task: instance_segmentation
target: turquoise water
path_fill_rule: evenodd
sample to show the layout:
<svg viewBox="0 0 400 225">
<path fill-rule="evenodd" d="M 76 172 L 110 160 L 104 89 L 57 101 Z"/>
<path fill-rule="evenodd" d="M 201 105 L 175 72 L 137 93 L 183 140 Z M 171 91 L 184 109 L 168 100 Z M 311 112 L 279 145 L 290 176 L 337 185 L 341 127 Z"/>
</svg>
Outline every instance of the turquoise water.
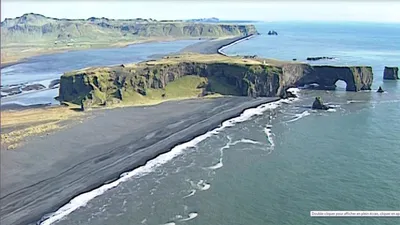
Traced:
<svg viewBox="0 0 400 225">
<path fill-rule="evenodd" d="M 320 218 L 310 217 L 310 210 L 400 210 L 400 81 L 382 81 L 382 70 L 384 65 L 399 66 L 400 25 L 366 24 L 306 24 L 270 23 L 257 25 L 260 32 L 265 34 L 270 28 L 279 32 L 278 36 L 260 36 L 227 49 L 228 54 L 247 54 L 289 60 L 296 58 L 301 61 L 310 56 L 337 56 L 337 61 L 321 61 L 317 64 L 348 64 L 371 65 L 374 69 L 374 90 L 381 84 L 387 93 L 379 94 L 374 91 L 346 92 L 341 88 L 335 91 L 300 90 L 298 100 L 269 104 L 267 108 L 255 110 L 261 112 L 247 120 L 226 128 L 200 142 L 194 147 L 187 148 L 181 154 L 147 174 L 137 174 L 128 181 L 91 200 L 84 206 L 68 215 L 55 224 L 117 224 L 121 225 L 136 224 L 181 224 L 202 225 L 207 224 L 230 225 L 260 225 L 264 224 L 291 225 L 381 224 L 395 225 L 400 223 L 400 218 Z M 327 112 L 315 111 L 308 109 L 316 95 L 336 108 Z"/>
</svg>

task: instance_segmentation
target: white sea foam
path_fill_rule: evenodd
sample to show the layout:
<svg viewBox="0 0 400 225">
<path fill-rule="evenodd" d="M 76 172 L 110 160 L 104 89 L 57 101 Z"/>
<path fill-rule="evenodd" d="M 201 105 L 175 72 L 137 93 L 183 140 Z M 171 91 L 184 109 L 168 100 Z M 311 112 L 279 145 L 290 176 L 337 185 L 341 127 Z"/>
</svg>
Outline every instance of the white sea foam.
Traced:
<svg viewBox="0 0 400 225">
<path fill-rule="evenodd" d="M 268 140 L 269 141 L 271 146 L 270 149 L 272 149 L 276 146 L 275 145 L 273 138 L 272 129 L 271 131 L 272 126 L 270 124 L 269 126 L 267 125 L 268 126 L 264 128 L 264 131 L 267 136 Z"/>
<path fill-rule="evenodd" d="M 223 164 L 221 158 L 220 161 L 214 165 L 209 167 L 206 167 L 211 170 L 215 170 L 223 167 Z"/>
<path fill-rule="evenodd" d="M 256 108 L 251 108 L 244 111 L 240 116 L 223 122 L 221 126 L 205 134 L 198 136 L 190 141 L 174 147 L 172 150 L 159 156 L 154 159 L 149 161 L 143 166 L 122 174 L 118 180 L 104 185 L 98 188 L 75 197 L 68 203 L 59 209 L 41 222 L 40 225 L 49 225 L 61 219 L 81 207 L 84 207 L 91 200 L 96 197 L 101 195 L 107 191 L 132 178 L 137 178 L 145 175 L 151 172 L 156 168 L 166 163 L 184 152 L 186 148 L 195 147 L 199 143 L 211 136 L 217 134 L 222 130 L 228 127 L 234 126 L 237 123 L 249 120 L 252 117 L 256 115 L 262 115 L 265 111 L 277 108 L 281 105 L 280 101 L 264 104 Z M 208 189 L 211 185 L 207 184 L 204 188 Z"/>
<path fill-rule="evenodd" d="M 176 223 L 174 222 L 170 222 L 163 224 L 164 225 L 176 225 Z"/>
<path fill-rule="evenodd" d="M 301 90 L 299 89 L 301 88 L 290 88 L 286 90 L 298 96 Z"/>
<path fill-rule="evenodd" d="M 203 187 L 200 188 L 200 190 L 204 191 L 209 189 L 211 186 L 209 183 L 205 183 L 204 182 Z"/>
<path fill-rule="evenodd" d="M 298 120 L 311 114 L 309 113 L 311 112 L 305 111 L 299 114 L 295 114 L 295 117 L 292 119 L 288 121 L 285 122 L 293 122 Z"/>
<path fill-rule="evenodd" d="M 192 182 L 194 181 L 190 181 L 190 182 L 192 186 L 193 187 L 197 189 L 202 191 L 207 190 L 212 186 L 210 184 L 205 182 L 204 180 L 201 180 L 197 183 Z"/>
<path fill-rule="evenodd" d="M 219 162 L 212 166 L 206 168 L 206 169 L 215 170 L 223 167 L 223 158 L 224 150 L 230 148 L 230 147 L 240 143 L 255 144 L 260 145 L 263 143 L 249 139 L 243 139 L 236 141 L 232 142 L 231 138 L 228 136 L 229 141 L 227 144 L 220 148 L 220 155 Z"/>
<path fill-rule="evenodd" d="M 197 217 L 198 215 L 198 213 L 194 212 L 190 213 L 189 212 L 188 218 L 182 219 L 178 221 L 188 221 L 193 219 Z"/>
<path fill-rule="evenodd" d="M 187 198 L 193 196 L 196 192 L 196 190 L 191 190 L 191 192 L 187 195 L 182 198 Z"/>
<path fill-rule="evenodd" d="M 336 109 L 332 108 L 331 108 L 326 111 L 330 112 L 336 112 Z"/>
</svg>

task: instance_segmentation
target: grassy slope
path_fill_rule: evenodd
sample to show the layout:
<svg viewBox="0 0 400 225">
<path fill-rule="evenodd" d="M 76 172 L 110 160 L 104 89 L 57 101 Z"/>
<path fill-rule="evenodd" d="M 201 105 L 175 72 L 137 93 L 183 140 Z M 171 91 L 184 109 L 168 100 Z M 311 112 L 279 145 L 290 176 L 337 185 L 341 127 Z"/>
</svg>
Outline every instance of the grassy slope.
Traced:
<svg viewBox="0 0 400 225">
<path fill-rule="evenodd" d="M 33 135 L 41 135 L 61 129 L 65 127 L 62 122 L 68 120 L 74 119 L 75 121 L 80 118 L 81 120 L 84 114 L 86 113 L 78 111 L 80 107 L 72 104 L 70 107 L 56 107 L 40 109 L 31 109 L 20 111 L 5 111 L 1 112 L 1 127 L 2 131 L 1 138 L 1 149 L 5 149 L 12 150 L 21 145 L 26 138 Z M 114 105 L 108 108 L 141 105 L 149 105 L 158 104 L 164 101 L 197 98 L 202 93 L 202 89 L 198 88 L 199 85 L 206 81 L 206 79 L 198 76 L 191 76 L 189 75 L 167 84 L 165 90 L 159 89 L 149 89 L 147 96 L 143 96 L 134 91 L 123 103 Z M 206 97 L 218 97 L 222 95 L 215 94 Z M 219 87 L 223 87 L 222 83 Z"/>
<path fill-rule="evenodd" d="M 75 119 L 83 115 L 82 113 L 72 109 L 76 109 L 76 105 L 71 107 L 56 107 L 40 109 L 31 109 L 20 111 L 1 111 L 1 149 L 13 149 L 19 145 L 26 137 L 33 135 L 37 135 L 50 132 L 62 128 L 61 122 L 70 119 L 75 118 Z"/>
</svg>

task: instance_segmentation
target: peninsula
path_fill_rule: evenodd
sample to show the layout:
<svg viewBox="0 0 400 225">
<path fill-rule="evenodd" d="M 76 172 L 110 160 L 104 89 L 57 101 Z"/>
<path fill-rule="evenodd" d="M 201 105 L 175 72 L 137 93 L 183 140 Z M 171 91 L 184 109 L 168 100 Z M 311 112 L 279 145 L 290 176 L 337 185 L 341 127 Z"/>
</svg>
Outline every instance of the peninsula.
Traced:
<svg viewBox="0 0 400 225">
<path fill-rule="evenodd" d="M 0 223 L 6 225 L 19 225 L 37 222 L 45 215 L 55 211 L 78 195 L 94 189 L 118 178 L 123 173 L 144 165 L 149 161 L 179 145 L 220 126 L 223 121 L 240 115 L 244 110 L 289 97 L 288 88 L 317 83 L 321 89 L 333 89 L 338 79 L 347 82 L 347 91 L 370 90 L 373 78 L 372 68 L 368 66 L 314 66 L 299 62 L 288 62 L 245 56 L 231 57 L 221 54 L 220 50 L 227 42 L 217 47 L 213 44 L 214 54 L 202 54 L 189 51 L 206 52 L 193 45 L 178 54 L 167 55 L 158 59 L 132 64 L 123 64 L 106 67 L 96 67 L 67 72 L 61 76 L 58 100 L 62 102 L 61 106 L 1 113 L 2 136 L 1 163 L 1 189 L 0 196 L 2 217 Z M 116 42 L 105 37 L 119 37 L 114 40 L 131 41 L 138 37 L 165 37 L 171 35 L 175 37 L 204 37 L 237 36 L 245 38 L 257 32 L 252 25 L 233 25 L 165 22 L 139 19 L 122 21 L 100 18 L 92 18 L 85 20 L 54 19 L 35 14 L 27 14 L 20 18 L 3 21 L 7 29 L 2 29 L 2 35 L 19 43 L 37 35 L 43 46 L 55 45 L 54 38 L 58 44 L 70 43 L 71 38 L 78 43 L 88 43 L 92 34 L 100 38 L 94 42 L 109 45 Z M 27 30 L 18 24 L 22 23 L 29 24 L 33 17 L 36 25 L 26 25 Z M 241 40 L 231 38 L 229 42 Z M 30 43 L 34 46 L 42 46 L 35 43 Z M 10 41 L 8 47 L 14 48 Z M 75 28 L 82 32 L 73 32 Z M 108 35 L 98 35 L 104 32 Z M 54 47 L 44 49 L 58 49 Z"/>
<path fill-rule="evenodd" d="M 214 54 L 216 55 L 189 54 L 173 55 L 167 56 L 159 60 L 152 60 L 136 64 L 131 64 L 108 67 L 90 68 L 66 73 L 61 77 L 59 101 L 77 104 L 84 104 L 84 107 L 107 105 L 114 103 L 137 103 L 148 100 L 161 100 L 171 97 L 200 97 L 216 93 L 223 95 L 258 97 L 286 97 L 288 88 L 316 83 L 323 89 L 333 89 L 337 80 L 342 80 L 346 82 L 348 91 L 370 90 L 373 78 L 372 68 L 367 66 L 338 67 L 334 66 L 313 66 L 304 63 L 284 62 L 260 58 L 230 57 Z M 170 87 L 182 82 L 192 82 L 193 91 L 185 91 Z M 181 86 L 189 88 L 189 84 Z"/>
</svg>

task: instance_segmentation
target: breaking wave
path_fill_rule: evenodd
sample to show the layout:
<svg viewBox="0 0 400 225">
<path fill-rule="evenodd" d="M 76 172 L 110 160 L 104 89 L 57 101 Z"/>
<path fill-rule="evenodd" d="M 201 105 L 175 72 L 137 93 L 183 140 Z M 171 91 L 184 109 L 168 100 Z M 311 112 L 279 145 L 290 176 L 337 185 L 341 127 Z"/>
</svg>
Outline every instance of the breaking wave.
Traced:
<svg viewBox="0 0 400 225">
<path fill-rule="evenodd" d="M 132 178 L 139 178 L 151 172 L 156 168 L 166 163 L 184 152 L 184 150 L 195 146 L 199 143 L 212 136 L 217 134 L 225 128 L 234 126 L 236 123 L 240 123 L 248 120 L 254 116 L 258 115 L 262 115 L 265 111 L 275 109 L 281 105 L 282 105 L 283 101 L 287 101 L 287 99 L 261 105 L 255 108 L 251 108 L 244 111 L 240 116 L 224 121 L 221 126 L 205 134 L 196 137 L 190 141 L 176 146 L 166 153 L 160 155 L 154 159 L 147 162 L 144 166 L 137 168 L 132 171 L 121 174 L 120 178 L 113 182 L 104 185 L 93 190 L 77 196 L 73 198 L 70 202 L 63 206 L 55 212 L 45 217 L 41 220 L 40 225 L 49 225 L 63 218 L 81 207 L 84 207 L 91 200 L 96 197 L 101 195 L 107 191 Z M 202 183 L 200 190 L 205 190 L 209 189 L 211 185 L 207 183 Z M 273 140 L 271 138 L 271 133 L 266 133 L 269 139 L 272 147 L 274 146 Z M 295 88 L 290 89 L 293 93 L 297 93 L 299 89 Z M 249 140 L 241 140 L 239 141 L 250 143 L 255 141 Z M 219 168 L 223 165 L 221 160 L 220 164 L 214 166 L 215 168 Z"/>
</svg>

